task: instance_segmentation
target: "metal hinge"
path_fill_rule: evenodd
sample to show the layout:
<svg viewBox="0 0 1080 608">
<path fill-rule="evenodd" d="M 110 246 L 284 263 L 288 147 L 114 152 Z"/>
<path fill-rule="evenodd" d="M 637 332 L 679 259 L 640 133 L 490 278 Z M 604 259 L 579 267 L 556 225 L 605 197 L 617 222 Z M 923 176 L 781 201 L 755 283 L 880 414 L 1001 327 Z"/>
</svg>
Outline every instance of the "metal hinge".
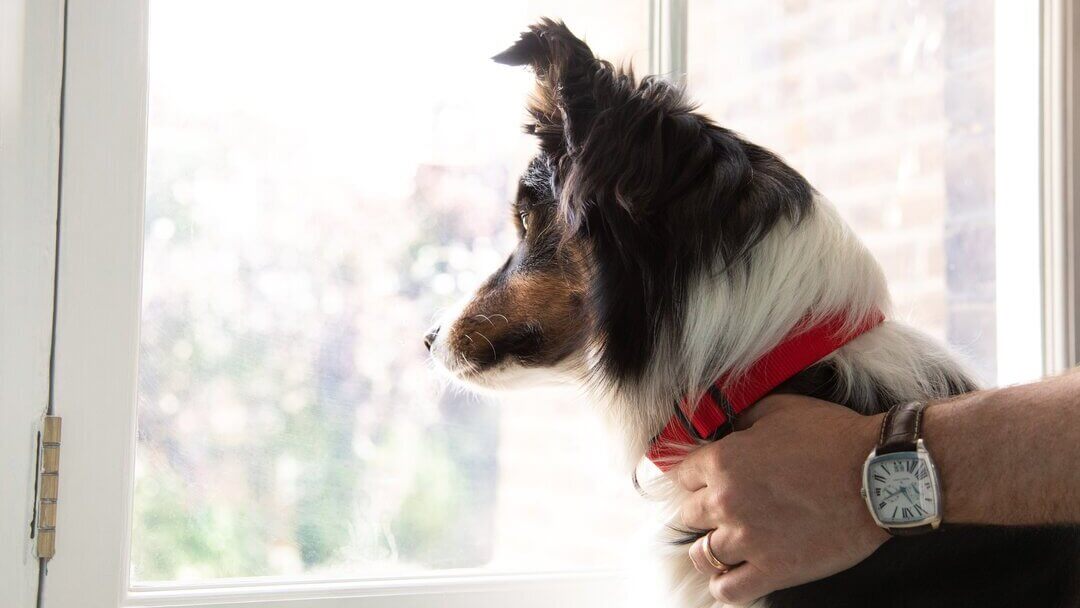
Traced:
<svg viewBox="0 0 1080 608">
<path fill-rule="evenodd" d="M 61 417 L 48 415 L 42 417 L 42 424 L 39 436 L 37 493 L 33 531 L 36 537 L 35 551 L 38 558 L 46 560 L 51 559 L 55 553 L 56 513 L 57 507 L 59 463 L 61 432 Z"/>
</svg>

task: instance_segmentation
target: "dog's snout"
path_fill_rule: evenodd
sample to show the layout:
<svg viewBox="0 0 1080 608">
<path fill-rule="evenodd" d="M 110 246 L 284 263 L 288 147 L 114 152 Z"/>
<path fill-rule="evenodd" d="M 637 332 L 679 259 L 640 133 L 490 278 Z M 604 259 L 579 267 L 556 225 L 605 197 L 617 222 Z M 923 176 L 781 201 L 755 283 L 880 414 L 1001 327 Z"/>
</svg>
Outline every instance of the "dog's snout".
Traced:
<svg viewBox="0 0 1080 608">
<path fill-rule="evenodd" d="M 426 348 L 430 351 L 431 348 L 438 335 L 441 326 L 435 326 L 425 335 L 424 340 L 424 344 Z"/>
</svg>

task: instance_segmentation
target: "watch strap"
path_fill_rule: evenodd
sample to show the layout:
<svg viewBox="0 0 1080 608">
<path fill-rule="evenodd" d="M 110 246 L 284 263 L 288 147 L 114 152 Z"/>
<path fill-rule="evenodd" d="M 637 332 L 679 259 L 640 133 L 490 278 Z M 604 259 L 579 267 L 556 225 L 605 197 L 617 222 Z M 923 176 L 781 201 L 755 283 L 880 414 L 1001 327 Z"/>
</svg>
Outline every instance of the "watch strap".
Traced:
<svg viewBox="0 0 1080 608">
<path fill-rule="evenodd" d="M 883 528 L 892 536 L 899 537 L 916 536 L 931 532 L 934 528 L 932 524 L 927 523 L 919 526 L 903 527 L 887 527 Z"/>
<path fill-rule="evenodd" d="M 883 421 L 876 453 L 880 455 L 899 452 L 915 452 L 921 429 L 922 415 L 926 406 L 924 402 L 915 401 L 896 405 L 888 411 Z"/>
</svg>

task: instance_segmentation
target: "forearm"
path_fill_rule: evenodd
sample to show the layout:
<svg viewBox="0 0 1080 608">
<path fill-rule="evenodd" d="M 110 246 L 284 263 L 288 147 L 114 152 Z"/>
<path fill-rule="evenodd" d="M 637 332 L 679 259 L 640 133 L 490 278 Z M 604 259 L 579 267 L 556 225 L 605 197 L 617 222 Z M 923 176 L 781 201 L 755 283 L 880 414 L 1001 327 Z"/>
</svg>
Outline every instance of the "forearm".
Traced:
<svg viewBox="0 0 1080 608">
<path fill-rule="evenodd" d="M 974 393 L 931 405 L 925 410 L 923 435 L 940 471 L 943 487 L 944 522 L 949 523 L 968 523 L 1014 525 L 1080 522 L 1080 373 L 1070 373 L 1034 384 Z"/>
</svg>

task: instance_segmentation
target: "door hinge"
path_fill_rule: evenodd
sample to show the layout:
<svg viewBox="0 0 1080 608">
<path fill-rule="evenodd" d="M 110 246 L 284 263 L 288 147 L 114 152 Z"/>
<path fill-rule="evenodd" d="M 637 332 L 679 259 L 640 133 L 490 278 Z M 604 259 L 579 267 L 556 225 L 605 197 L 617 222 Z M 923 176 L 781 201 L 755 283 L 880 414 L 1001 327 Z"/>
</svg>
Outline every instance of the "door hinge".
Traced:
<svg viewBox="0 0 1080 608">
<path fill-rule="evenodd" d="M 46 415 L 42 419 L 41 430 L 39 434 L 37 494 L 34 519 L 35 523 L 33 532 L 36 536 L 35 552 L 38 558 L 46 560 L 51 559 L 55 553 L 56 513 L 57 507 L 59 464 L 61 433 L 61 416 Z"/>
</svg>

